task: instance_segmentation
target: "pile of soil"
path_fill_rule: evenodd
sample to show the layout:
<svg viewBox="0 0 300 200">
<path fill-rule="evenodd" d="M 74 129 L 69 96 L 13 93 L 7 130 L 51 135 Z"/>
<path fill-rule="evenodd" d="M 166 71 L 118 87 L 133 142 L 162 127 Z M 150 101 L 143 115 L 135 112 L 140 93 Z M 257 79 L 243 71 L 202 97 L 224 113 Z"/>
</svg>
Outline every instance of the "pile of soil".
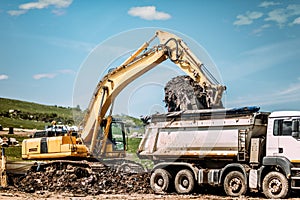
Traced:
<svg viewBox="0 0 300 200">
<path fill-rule="evenodd" d="M 11 184 L 19 191 L 29 193 L 34 193 L 42 191 L 62 193 L 80 194 L 84 196 L 88 195 L 109 194 L 125 194 L 139 193 L 148 194 L 153 193 L 150 186 L 150 173 L 127 173 L 104 166 L 95 171 L 87 167 L 68 165 L 62 167 L 51 165 L 39 171 L 31 170 L 24 176 L 18 177 L 14 177 Z"/>
<path fill-rule="evenodd" d="M 178 111 L 185 110 L 191 110 L 206 109 L 208 108 L 207 101 L 208 96 L 207 95 L 202 87 L 190 77 L 188 76 L 179 76 L 172 78 L 166 85 L 164 89 L 165 91 L 165 97 L 164 101 L 166 104 L 167 109 L 168 107 L 168 112 Z"/>
</svg>

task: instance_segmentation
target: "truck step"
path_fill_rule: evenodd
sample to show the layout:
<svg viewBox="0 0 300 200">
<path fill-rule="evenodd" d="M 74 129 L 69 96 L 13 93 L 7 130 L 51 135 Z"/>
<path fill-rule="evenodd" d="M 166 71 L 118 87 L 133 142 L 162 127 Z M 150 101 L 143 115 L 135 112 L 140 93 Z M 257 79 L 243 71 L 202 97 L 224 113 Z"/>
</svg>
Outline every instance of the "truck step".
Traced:
<svg viewBox="0 0 300 200">
<path fill-rule="evenodd" d="M 300 171 L 300 168 L 291 168 L 292 171 Z"/>
<path fill-rule="evenodd" d="M 292 189 L 300 190 L 300 187 L 297 187 L 291 186 L 291 190 Z"/>
<path fill-rule="evenodd" d="M 300 177 L 291 177 L 292 180 L 300 180 Z"/>
</svg>

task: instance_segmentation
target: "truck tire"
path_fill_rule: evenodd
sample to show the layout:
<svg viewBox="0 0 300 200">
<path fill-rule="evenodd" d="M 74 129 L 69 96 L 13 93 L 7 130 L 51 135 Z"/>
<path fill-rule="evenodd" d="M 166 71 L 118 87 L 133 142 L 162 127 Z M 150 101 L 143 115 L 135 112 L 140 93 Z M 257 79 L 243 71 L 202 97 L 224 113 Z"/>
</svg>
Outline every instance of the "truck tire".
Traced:
<svg viewBox="0 0 300 200">
<path fill-rule="evenodd" d="M 174 184 L 175 184 L 175 188 L 177 192 L 177 193 L 182 194 L 187 194 L 191 192 L 194 188 L 194 186 L 195 182 L 194 177 L 191 171 L 186 169 L 183 169 L 176 174 Z"/>
<path fill-rule="evenodd" d="M 247 190 L 247 187 L 245 182 L 245 178 L 243 174 L 241 172 L 237 171 L 233 171 L 229 173 L 228 173 L 225 178 L 224 181 L 224 190 L 226 194 L 230 196 L 237 197 L 245 194 Z"/>
<path fill-rule="evenodd" d="M 156 169 L 152 174 L 150 180 L 150 185 L 152 189 L 153 189 L 155 193 L 158 193 L 167 192 L 169 188 L 170 184 L 171 176 L 169 172 L 163 169 Z"/>
<path fill-rule="evenodd" d="M 278 199 L 282 199 L 287 197 L 289 192 L 289 183 L 287 179 L 283 174 L 279 172 L 273 171 L 274 172 L 270 172 L 264 177 L 263 181 L 262 188 L 264 194 L 267 198 Z"/>
</svg>

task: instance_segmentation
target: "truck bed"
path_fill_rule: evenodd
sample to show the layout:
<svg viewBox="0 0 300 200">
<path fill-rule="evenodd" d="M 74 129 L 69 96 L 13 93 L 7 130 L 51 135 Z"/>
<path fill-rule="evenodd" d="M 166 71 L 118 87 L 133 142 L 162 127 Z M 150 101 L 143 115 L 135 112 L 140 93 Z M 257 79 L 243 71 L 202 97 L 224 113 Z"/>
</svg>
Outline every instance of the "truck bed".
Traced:
<svg viewBox="0 0 300 200">
<path fill-rule="evenodd" d="M 247 153 L 250 143 L 251 137 L 262 137 L 266 135 L 267 121 L 269 113 L 258 112 L 259 108 L 255 107 L 243 107 L 245 108 L 233 109 L 199 110 L 195 111 L 176 112 L 164 114 L 160 114 L 152 116 L 151 123 L 147 126 L 145 135 L 139 146 L 138 154 L 140 158 L 146 158 L 154 160 L 162 160 L 209 159 L 217 159 L 232 160 L 236 158 L 243 145 L 243 150 Z"/>
</svg>

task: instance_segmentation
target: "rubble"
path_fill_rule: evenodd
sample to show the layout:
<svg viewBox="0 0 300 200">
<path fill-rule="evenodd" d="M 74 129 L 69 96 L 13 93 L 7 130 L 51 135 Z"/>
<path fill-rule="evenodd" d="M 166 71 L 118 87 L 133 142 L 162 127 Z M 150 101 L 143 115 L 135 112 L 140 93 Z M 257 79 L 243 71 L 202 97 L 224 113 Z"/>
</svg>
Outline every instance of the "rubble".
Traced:
<svg viewBox="0 0 300 200">
<path fill-rule="evenodd" d="M 29 193 L 34 193 L 38 192 L 40 193 L 49 192 L 74 194 L 82 196 L 104 194 L 127 194 L 138 193 L 148 194 L 153 193 L 150 186 L 150 173 L 126 173 L 117 171 L 108 167 L 103 167 L 95 172 L 88 168 L 68 165 L 63 169 L 58 169 L 53 166 L 48 167 L 43 171 L 38 171 L 30 170 L 25 176 L 13 178 L 12 183 L 15 188 L 19 191 Z"/>
<path fill-rule="evenodd" d="M 185 110 L 195 110 L 208 108 L 207 101 L 206 102 L 207 95 L 202 87 L 190 77 L 188 76 L 178 76 L 173 78 L 166 84 L 166 85 L 164 89 L 165 91 L 165 97 L 164 101 L 166 104 L 167 109 L 168 107 L 168 112 L 178 111 Z"/>
</svg>

